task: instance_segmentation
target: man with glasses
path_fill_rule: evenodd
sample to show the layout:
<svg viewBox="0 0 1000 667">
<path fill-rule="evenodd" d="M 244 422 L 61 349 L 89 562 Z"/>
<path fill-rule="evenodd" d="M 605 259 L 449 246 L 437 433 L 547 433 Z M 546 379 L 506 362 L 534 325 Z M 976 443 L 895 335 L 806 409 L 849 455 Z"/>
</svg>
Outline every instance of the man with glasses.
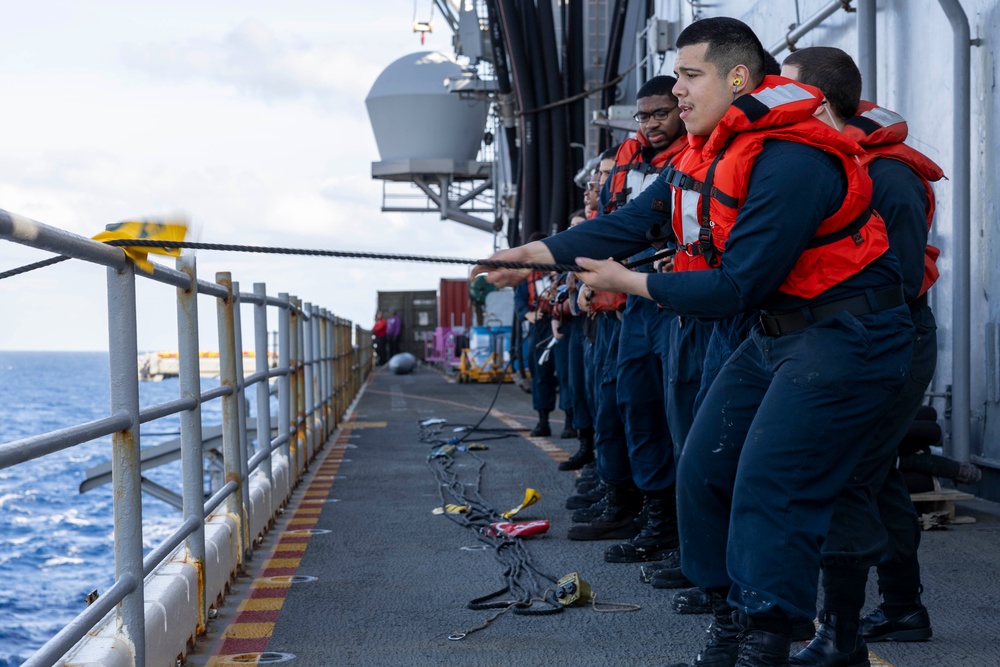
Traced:
<svg viewBox="0 0 1000 667">
<path fill-rule="evenodd" d="M 578 527 L 570 537 L 586 534 L 585 539 L 600 539 L 621 536 L 619 525 L 645 506 L 647 519 L 643 529 L 628 541 L 611 546 L 604 554 L 608 562 L 643 562 L 677 557 L 677 536 L 674 455 L 666 417 L 664 381 L 667 376 L 669 329 L 672 315 L 647 299 L 629 296 L 617 334 L 617 369 L 612 361 L 600 390 L 613 411 L 616 405 L 625 429 L 625 447 L 605 448 L 604 480 L 608 488 L 604 512 L 586 526 Z M 601 199 L 601 213 L 610 213 L 632 200 L 656 179 L 668 162 L 686 146 L 683 124 L 680 120 L 676 100 L 671 91 L 676 81 L 672 76 L 657 76 L 645 83 L 637 93 L 635 120 L 640 124 L 635 137 L 627 139 L 618 149 L 614 165 Z M 669 205 L 667 201 L 662 229 L 669 230 Z M 632 258 L 639 259 L 653 253 L 651 249 Z M 661 241 L 657 230 L 651 233 L 651 240 Z M 638 270 L 652 271 L 651 263 Z"/>
</svg>

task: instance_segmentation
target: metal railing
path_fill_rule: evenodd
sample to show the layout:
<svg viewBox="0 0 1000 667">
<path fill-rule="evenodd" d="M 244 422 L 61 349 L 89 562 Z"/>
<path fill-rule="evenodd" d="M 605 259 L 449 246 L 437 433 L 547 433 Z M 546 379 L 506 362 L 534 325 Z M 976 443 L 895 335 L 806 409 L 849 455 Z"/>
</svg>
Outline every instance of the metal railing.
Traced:
<svg viewBox="0 0 1000 667">
<path fill-rule="evenodd" d="M 252 553 L 257 532 L 262 532 L 352 403 L 373 364 L 369 333 L 325 310 L 284 293 L 268 297 L 264 283 L 254 283 L 252 293 L 242 293 L 228 272 L 217 273 L 215 283 L 198 279 L 194 258 L 180 257 L 175 270 L 155 264 L 153 275 L 137 274 L 133 262 L 119 249 L 0 210 L 0 238 L 107 267 L 111 412 L 108 417 L 0 445 L 0 470 L 109 435 L 112 439 L 115 583 L 24 663 L 24 667 L 47 667 L 55 664 L 114 611 L 115 636 L 124 637 L 133 664 L 142 667 L 147 663 L 143 580 L 183 545 L 183 553 L 173 560 L 195 568 L 197 581 L 197 622 L 180 641 L 204 633 L 211 594 L 206 585 L 206 520 L 225 504 L 225 515 L 235 522 L 236 572 Z M 139 424 L 174 414 L 180 417 L 183 518 L 179 528 L 143 558 Z M 176 287 L 180 398 L 139 410 L 136 286 L 137 276 Z M 216 398 L 222 401 L 225 485 L 205 501 L 201 405 Z M 199 369 L 199 330 L 197 300 L 200 294 L 216 300 L 221 373 L 219 387 L 202 393 Z M 241 313 L 241 304 L 253 305 L 255 372 L 244 378 Z M 250 493 L 252 475 L 266 495 L 280 488 L 285 496 L 269 499 L 260 531 L 251 526 Z M 259 384 L 265 388 L 256 392 L 258 450 L 252 454 L 246 427 L 246 387 Z M 268 364 L 268 306 L 278 310 L 278 365 Z M 277 423 L 272 425 L 268 382 L 277 379 Z M 276 486 L 274 462 L 287 466 L 288 484 Z"/>
</svg>

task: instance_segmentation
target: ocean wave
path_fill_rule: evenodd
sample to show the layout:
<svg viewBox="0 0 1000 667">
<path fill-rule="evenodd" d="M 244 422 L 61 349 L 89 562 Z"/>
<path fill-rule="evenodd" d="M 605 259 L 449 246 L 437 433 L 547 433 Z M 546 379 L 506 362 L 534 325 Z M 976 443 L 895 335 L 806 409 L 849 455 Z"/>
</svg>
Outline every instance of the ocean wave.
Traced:
<svg viewBox="0 0 1000 667">
<path fill-rule="evenodd" d="M 42 568 L 53 567 L 70 564 L 77 565 L 84 563 L 84 559 L 64 556 L 56 556 L 44 561 L 41 566 Z"/>
</svg>

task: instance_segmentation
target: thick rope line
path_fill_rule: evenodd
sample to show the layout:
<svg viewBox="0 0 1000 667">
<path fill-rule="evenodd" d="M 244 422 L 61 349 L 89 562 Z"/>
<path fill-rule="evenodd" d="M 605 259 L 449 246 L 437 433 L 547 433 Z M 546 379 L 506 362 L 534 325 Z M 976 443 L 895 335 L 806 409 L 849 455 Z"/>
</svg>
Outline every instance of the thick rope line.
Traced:
<svg viewBox="0 0 1000 667">
<path fill-rule="evenodd" d="M 379 253 L 314 249 L 305 249 L 196 242 L 127 239 L 105 241 L 107 245 L 118 247 L 146 247 L 168 249 L 194 249 L 271 254 L 297 255 L 395 261 L 402 261 L 483 266 L 488 268 L 527 269 L 539 271 L 552 271 L 560 273 L 583 271 L 582 267 L 575 264 L 552 264 L 481 259 L 474 259 Z M 71 258 L 63 254 L 55 257 L 19 267 L 0 273 L 0 280 L 59 263 Z M 622 264 L 628 269 L 646 265 L 673 255 L 677 251 L 668 249 L 643 259 Z"/>
<path fill-rule="evenodd" d="M 303 249 L 194 242 L 119 239 L 106 242 L 112 246 L 153 247 L 167 249 L 195 249 L 273 254 L 283 254 L 397 261 L 409 261 L 448 264 L 479 265 L 495 268 L 528 269 L 564 272 L 569 271 L 582 271 L 581 267 L 574 264 L 549 264 L 499 261 L 495 260 L 457 258 L 347 251 L 314 249 Z"/>
</svg>

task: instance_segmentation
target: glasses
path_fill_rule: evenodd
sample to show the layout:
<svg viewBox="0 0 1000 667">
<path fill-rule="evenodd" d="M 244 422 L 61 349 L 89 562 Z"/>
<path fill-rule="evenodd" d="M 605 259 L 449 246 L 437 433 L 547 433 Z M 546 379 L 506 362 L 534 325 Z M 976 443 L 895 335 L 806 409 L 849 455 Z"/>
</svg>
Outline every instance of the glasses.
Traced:
<svg viewBox="0 0 1000 667">
<path fill-rule="evenodd" d="M 677 109 L 677 106 L 666 108 L 660 108 L 656 109 L 651 112 L 638 112 L 632 117 L 635 121 L 641 124 L 647 123 L 651 118 L 659 121 L 666 120 L 673 110 Z"/>
</svg>

